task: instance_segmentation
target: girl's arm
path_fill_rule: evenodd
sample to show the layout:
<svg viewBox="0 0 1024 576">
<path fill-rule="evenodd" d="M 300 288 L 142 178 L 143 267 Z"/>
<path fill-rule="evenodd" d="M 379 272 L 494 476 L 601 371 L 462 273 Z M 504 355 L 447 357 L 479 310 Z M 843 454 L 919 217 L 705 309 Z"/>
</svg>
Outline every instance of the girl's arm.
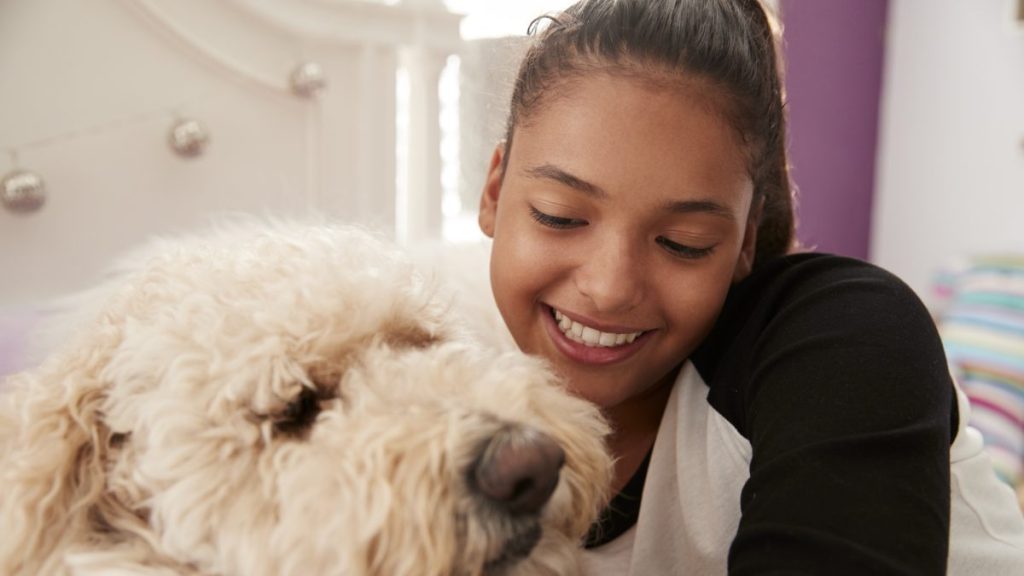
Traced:
<svg viewBox="0 0 1024 576">
<path fill-rule="evenodd" d="M 729 555 L 729 574 L 945 574 L 950 526 L 949 450 L 957 417 L 950 378 L 941 343 L 929 313 L 907 286 L 883 270 L 853 260 L 809 255 L 763 283 L 742 287 L 733 296 L 757 304 L 743 304 L 726 313 L 742 314 L 745 327 L 720 362 L 709 399 L 722 413 L 729 413 L 753 448 L 749 479 L 741 495 L 742 518 Z"/>
</svg>

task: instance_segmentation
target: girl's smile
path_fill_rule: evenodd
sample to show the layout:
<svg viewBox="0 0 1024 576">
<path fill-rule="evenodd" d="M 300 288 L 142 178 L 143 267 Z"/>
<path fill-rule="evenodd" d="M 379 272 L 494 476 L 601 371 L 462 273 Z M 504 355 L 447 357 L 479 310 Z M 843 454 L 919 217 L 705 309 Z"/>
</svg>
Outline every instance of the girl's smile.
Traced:
<svg viewBox="0 0 1024 576">
<path fill-rule="evenodd" d="M 554 344 L 563 354 L 579 363 L 599 365 L 621 362 L 633 356 L 641 348 L 652 333 L 652 330 L 635 329 L 626 327 L 607 325 L 549 307 L 543 306 L 549 310 L 548 321 L 545 325 Z"/>
</svg>

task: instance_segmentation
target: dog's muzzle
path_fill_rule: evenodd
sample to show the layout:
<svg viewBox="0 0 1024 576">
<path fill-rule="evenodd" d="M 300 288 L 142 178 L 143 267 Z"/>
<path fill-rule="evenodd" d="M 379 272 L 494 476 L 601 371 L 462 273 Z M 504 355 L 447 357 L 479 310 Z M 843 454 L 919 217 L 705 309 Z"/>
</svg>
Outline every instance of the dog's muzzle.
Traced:
<svg viewBox="0 0 1024 576">
<path fill-rule="evenodd" d="M 509 522 L 505 524 L 511 530 L 500 554 L 488 561 L 485 567 L 485 574 L 505 574 L 504 570 L 530 554 L 541 538 L 542 532 L 539 517 L 558 485 L 561 469 L 565 462 L 565 452 L 550 436 L 532 427 L 510 424 L 501 428 L 484 446 L 480 456 L 470 472 L 469 484 L 477 494 Z"/>
</svg>

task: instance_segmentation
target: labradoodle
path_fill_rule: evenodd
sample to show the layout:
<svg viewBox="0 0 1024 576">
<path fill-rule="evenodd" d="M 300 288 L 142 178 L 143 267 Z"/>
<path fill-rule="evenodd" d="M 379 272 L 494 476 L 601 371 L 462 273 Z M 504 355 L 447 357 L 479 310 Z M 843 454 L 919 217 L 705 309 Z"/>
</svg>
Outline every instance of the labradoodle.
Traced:
<svg viewBox="0 0 1024 576">
<path fill-rule="evenodd" d="M 474 342 L 455 318 L 450 301 L 395 248 L 371 234 L 349 226 L 250 221 L 154 242 L 128 259 L 89 298 L 97 311 L 37 368 L 9 377 L 0 406 L 0 573 L 10 575 L 65 574 L 323 575 L 374 576 L 564 575 L 577 573 L 578 545 L 604 502 L 611 463 L 603 445 L 607 427 L 594 407 L 567 394 L 540 362 L 516 352 L 501 352 Z"/>
</svg>

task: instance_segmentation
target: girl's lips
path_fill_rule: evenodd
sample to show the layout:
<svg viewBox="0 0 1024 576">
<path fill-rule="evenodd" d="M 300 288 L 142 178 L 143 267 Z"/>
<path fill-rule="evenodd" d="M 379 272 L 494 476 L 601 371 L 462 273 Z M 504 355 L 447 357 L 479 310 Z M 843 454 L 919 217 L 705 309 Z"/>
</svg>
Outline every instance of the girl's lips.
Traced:
<svg viewBox="0 0 1024 576">
<path fill-rule="evenodd" d="M 570 359 L 583 364 L 600 365 L 612 364 L 623 361 L 637 353 L 654 331 L 645 331 L 631 343 L 610 347 L 591 347 L 569 339 L 560 329 L 555 319 L 551 308 L 542 304 L 545 329 L 558 350 Z"/>
</svg>

